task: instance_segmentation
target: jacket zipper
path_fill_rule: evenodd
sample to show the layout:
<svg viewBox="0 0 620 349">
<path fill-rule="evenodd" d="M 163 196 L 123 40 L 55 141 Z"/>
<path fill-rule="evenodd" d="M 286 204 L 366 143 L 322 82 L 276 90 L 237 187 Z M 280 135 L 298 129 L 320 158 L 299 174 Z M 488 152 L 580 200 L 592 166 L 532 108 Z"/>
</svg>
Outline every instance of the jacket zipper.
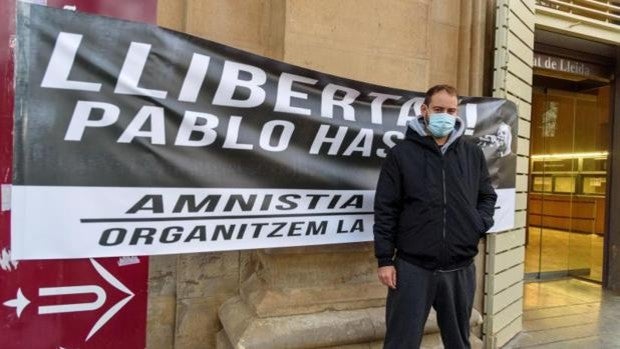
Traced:
<svg viewBox="0 0 620 349">
<path fill-rule="evenodd" d="M 443 261 L 445 264 L 446 254 L 446 226 L 447 204 L 446 189 L 445 170 L 444 165 L 442 160 L 442 174 L 443 202 L 443 229 L 442 233 L 443 241 L 443 249 L 444 261 Z"/>
<path fill-rule="evenodd" d="M 442 181 L 443 203 L 443 214 L 442 237 L 442 247 L 443 245 L 442 253 L 442 257 L 440 263 L 445 265 L 447 264 L 446 229 L 447 204 L 446 186 L 445 163 L 445 154 L 442 152 L 440 147 L 438 147 L 441 159 L 442 175 Z"/>
<path fill-rule="evenodd" d="M 442 173 L 443 187 L 442 185 L 443 191 L 443 237 L 444 241 L 446 237 L 446 217 L 447 213 L 446 210 L 447 202 L 446 191 L 445 170 L 442 165 Z"/>
</svg>

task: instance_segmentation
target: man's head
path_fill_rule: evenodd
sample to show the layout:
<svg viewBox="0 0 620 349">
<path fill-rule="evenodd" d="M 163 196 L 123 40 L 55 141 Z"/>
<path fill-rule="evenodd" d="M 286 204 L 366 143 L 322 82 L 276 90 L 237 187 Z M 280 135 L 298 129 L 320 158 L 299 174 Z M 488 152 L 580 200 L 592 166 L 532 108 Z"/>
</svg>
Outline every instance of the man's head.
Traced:
<svg viewBox="0 0 620 349">
<path fill-rule="evenodd" d="M 437 85 L 430 88 L 426 93 L 424 103 L 421 107 L 421 112 L 425 119 L 427 128 L 432 135 L 437 139 L 446 137 L 453 129 L 458 110 L 458 105 L 457 92 L 455 88 L 449 85 Z"/>
<path fill-rule="evenodd" d="M 450 85 L 441 84 L 443 85 L 436 85 L 430 88 L 426 93 L 424 103 L 421 107 L 422 115 L 428 120 L 428 115 L 435 113 L 445 113 L 456 116 L 458 111 L 458 100 L 457 98 L 458 94 L 456 88 Z"/>
<path fill-rule="evenodd" d="M 511 149 L 512 137 L 511 128 L 507 123 L 502 122 L 499 126 L 496 134 L 498 141 L 498 147 L 497 151 L 501 157 L 505 156 L 511 153 Z"/>
</svg>

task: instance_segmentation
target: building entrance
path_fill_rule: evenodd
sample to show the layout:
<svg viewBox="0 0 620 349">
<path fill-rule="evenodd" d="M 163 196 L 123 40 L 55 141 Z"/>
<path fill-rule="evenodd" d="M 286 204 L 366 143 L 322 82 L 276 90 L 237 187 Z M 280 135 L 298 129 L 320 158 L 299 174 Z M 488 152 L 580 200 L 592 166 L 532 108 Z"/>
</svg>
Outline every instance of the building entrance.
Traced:
<svg viewBox="0 0 620 349">
<path fill-rule="evenodd" d="M 526 243 L 525 280 L 538 280 L 575 277 L 602 283 L 604 236 L 606 227 L 607 189 L 610 125 L 611 87 L 605 83 L 581 85 L 550 77 L 539 76 L 534 78 L 531 125 L 530 173 L 528 203 L 528 221 Z M 571 86 L 562 90 L 561 86 Z"/>
</svg>

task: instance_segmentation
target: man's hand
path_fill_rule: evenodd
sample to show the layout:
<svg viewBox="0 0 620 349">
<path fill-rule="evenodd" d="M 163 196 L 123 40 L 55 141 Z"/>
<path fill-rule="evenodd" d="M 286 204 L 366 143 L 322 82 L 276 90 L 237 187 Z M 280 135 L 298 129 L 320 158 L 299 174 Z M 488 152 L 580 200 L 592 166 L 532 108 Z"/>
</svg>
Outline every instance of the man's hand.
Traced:
<svg viewBox="0 0 620 349">
<path fill-rule="evenodd" d="M 378 270 L 378 277 L 381 283 L 393 289 L 396 289 L 396 270 L 394 266 L 386 266 L 384 267 L 379 267 Z"/>
</svg>

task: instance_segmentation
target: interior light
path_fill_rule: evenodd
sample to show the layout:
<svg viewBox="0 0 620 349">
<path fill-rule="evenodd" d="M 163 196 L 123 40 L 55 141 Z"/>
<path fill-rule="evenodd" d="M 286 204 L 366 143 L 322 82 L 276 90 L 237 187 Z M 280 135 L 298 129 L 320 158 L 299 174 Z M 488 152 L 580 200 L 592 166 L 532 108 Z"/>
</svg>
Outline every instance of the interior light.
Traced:
<svg viewBox="0 0 620 349">
<path fill-rule="evenodd" d="M 531 159 L 556 159 L 569 158 L 567 159 L 576 158 L 605 158 L 608 156 L 608 152 L 590 152 L 588 153 L 573 153 L 551 154 L 541 154 L 531 155 Z"/>
</svg>

